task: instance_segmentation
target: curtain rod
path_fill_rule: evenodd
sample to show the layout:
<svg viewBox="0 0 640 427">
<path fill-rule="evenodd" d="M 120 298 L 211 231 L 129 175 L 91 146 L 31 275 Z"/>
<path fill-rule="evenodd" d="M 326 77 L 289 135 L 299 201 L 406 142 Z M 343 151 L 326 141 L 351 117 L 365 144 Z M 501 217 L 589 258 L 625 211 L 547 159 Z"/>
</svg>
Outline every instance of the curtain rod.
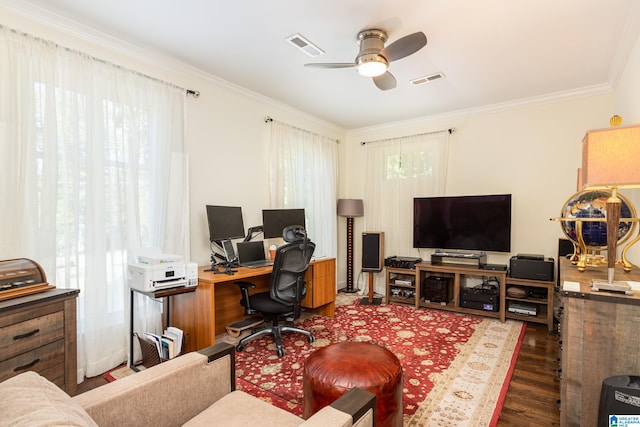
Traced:
<svg viewBox="0 0 640 427">
<path fill-rule="evenodd" d="M 442 130 L 423 133 L 413 135 L 398 137 L 388 138 L 379 140 L 371 141 L 364 141 L 360 142 L 360 145 L 363 146 L 370 143 L 389 141 L 396 139 L 405 138 L 411 136 L 418 136 L 429 135 L 447 132 L 450 134 L 454 133 L 457 130 L 454 128 L 450 128 L 448 129 Z"/>
<path fill-rule="evenodd" d="M 135 70 L 130 69 L 120 65 L 88 54 L 79 50 L 60 45 L 52 41 L 44 39 L 40 37 L 32 35 L 28 33 L 22 32 L 10 27 L 5 26 L 0 24 L 0 29 L 6 29 L 18 35 L 26 37 L 30 37 L 38 41 L 54 45 L 55 47 L 63 49 L 69 52 L 81 55 L 92 60 L 116 67 L 116 68 L 133 73 L 145 78 L 158 82 L 169 85 L 177 89 L 185 91 L 186 95 L 191 95 L 195 98 L 200 97 L 200 92 L 196 90 L 186 89 L 173 83 L 167 82 L 155 77 L 153 77 Z"/>
<path fill-rule="evenodd" d="M 270 123 L 274 121 L 274 119 L 269 116 L 265 116 L 264 121 L 266 123 Z M 305 129 L 304 129 L 287 124 L 287 126 L 289 126 L 295 129 L 306 132 L 313 133 Z M 336 139 L 335 142 L 339 144 L 340 142 L 340 140 Z M 287 123 L 279 122 L 285 124 Z M 323 135 L 315 134 L 321 136 Z"/>
</svg>

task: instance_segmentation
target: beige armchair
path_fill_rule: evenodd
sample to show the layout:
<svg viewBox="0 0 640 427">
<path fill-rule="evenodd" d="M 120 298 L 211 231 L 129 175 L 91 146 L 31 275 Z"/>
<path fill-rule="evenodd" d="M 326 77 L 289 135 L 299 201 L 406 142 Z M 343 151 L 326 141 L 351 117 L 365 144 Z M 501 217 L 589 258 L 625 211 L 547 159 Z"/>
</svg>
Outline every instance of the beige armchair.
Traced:
<svg viewBox="0 0 640 427">
<path fill-rule="evenodd" d="M 117 427 L 128 426 L 246 426 L 286 426 L 325 427 L 374 426 L 375 395 L 360 389 L 352 389 L 333 403 L 305 420 L 241 391 L 235 391 L 234 348 L 228 344 L 222 343 L 197 352 L 192 352 L 124 378 L 70 398 L 63 391 L 40 375 L 33 372 L 24 373 L 0 383 L 0 398 L 3 408 L 0 425 L 23 426 L 47 426 L 52 425 Z"/>
</svg>

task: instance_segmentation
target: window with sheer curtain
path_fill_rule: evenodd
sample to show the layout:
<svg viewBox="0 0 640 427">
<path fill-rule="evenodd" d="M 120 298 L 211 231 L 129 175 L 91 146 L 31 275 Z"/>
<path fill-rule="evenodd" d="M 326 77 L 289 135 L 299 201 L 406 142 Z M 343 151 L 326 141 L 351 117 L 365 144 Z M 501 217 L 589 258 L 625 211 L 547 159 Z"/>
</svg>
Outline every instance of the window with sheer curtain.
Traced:
<svg viewBox="0 0 640 427">
<path fill-rule="evenodd" d="M 315 255 L 336 257 L 337 251 L 336 230 L 337 170 L 337 142 L 332 139 L 276 121 L 270 121 L 270 129 L 268 154 L 269 158 L 269 178 L 270 200 L 271 208 L 304 208 L 307 222 L 306 226 L 309 236 L 316 245 Z"/>
<path fill-rule="evenodd" d="M 370 230 L 385 231 L 385 255 L 415 256 L 417 251 L 413 247 L 412 223 L 413 219 L 413 197 L 419 197 L 443 195 L 445 191 L 448 157 L 449 131 L 437 132 L 365 143 L 366 156 L 365 203 L 365 228 Z M 384 294 L 385 288 L 382 275 L 376 275 L 374 287 L 376 292 Z"/>
<path fill-rule="evenodd" d="M 80 288 L 78 303 L 78 379 L 100 374 L 122 363 L 127 359 L 129 306 L 127 265 L 136 249 L 151 247 L 188 257 L 187 166 L 184 149 L 185 90 L 38 38 L 0 26 L 0 159 L 3 176 L 1 201 L 3 208 L 1 255 L 4 259 L 22 257 L 31 258 L 43 266 L 49 282 L 60 288 Z M 139 296 L 136 301 L 136 330 L 158 331 L 161 326 L 160 315 L 161 303 Z"/>
</svg>

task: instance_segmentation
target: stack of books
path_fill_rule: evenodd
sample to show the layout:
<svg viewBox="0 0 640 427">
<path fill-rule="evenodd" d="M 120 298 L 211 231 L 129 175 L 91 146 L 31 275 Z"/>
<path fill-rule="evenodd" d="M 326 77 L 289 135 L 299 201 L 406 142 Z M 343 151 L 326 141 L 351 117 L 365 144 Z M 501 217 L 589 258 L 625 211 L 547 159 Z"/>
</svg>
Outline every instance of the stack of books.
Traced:
<svg viewBox="0 0 640 427">
<path fill-rule="evenodd" d="M 167 327 L 162 335 L 146 332 L 142 334 L 150 340 L 155 343 L 160 358 L 166 360 L 171 359 L 179 355 L 182 350 L 183 332 L 181 329 L 174 327 Z"/>
</svg>

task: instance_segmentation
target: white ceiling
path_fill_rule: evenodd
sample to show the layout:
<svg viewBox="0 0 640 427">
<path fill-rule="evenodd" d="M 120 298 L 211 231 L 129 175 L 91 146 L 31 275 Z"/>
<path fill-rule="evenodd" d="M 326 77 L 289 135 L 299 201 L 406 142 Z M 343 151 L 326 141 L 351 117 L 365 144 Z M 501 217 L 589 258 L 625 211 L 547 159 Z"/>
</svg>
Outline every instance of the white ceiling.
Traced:
<svg viewBox="0 0 640 427">
<path fill-rule="evenodd" d="M 608 91 L 613 88 L 640 31 L 640 14 L 637 0 L 326 0 L 319 1 L 238 0 L 18 0 L 20 4 L 34 5 L 125 41 L 174 58 L 219 78 L 350 130 L 392 122 L 435 116 L 443 116 L 497 105 L 556 99 Z M 391 63 L 389 70 L 398 80 L 397 88 L 387 91 L 378 90 L 370 79 L 360 76 L 354 68 L 336 69 L 315 69 L 303 67 L 307 62 L 352 62 L 358 51 L 356 33 L 366 28 L 381 28 L 389 34 L 387 45 L 401 37 L 417 31 L 425 32 L 428 44 L 415 54 Z M 298 32 L 327 53 L 312 59 L 287 42 L 286 37 Z M 446 78 L 414 87 L 409 80 L 441 72 Z"/>
</svg>

